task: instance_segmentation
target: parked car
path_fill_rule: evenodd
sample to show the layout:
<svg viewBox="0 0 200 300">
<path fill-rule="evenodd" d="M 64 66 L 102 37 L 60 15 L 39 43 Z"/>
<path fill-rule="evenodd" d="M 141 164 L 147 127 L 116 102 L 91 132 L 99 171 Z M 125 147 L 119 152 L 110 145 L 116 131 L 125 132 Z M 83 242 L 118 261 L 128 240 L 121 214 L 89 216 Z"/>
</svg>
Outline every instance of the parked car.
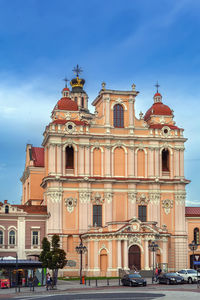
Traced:
<svg viewBox="0 0 200 300">
<path fill-rule="evenodd" d="M 183 277 L 185 281 L 185 282 L 192 283 L 197 282 L 197 278 L 198 279 L 200 280 L 200 273 L 198 277 L 197 276 L 197 271 L 193 269 L 183 269 L 179 271 L 178 270 L 177 274 Z"/>
<path fill-rule="evenodd" d="M 10 288 L 10 280 L 4 276 L 2 275 L 0 275 L 0 288 Z"/>
<path fill-rule="evenodd" d="M 158 276 L 158 281 L 159 283 L 174 284 L 179 284 L 180 282 L 180 284 L 184 283 L 184 278 L 176 273 L 164 273 Z"/>
<path fill-rule="evenodd" d="M 122 279 L 121 280 L 122 284 L 125 286 L 146 286 L 147 284 L 146 279 L 142 278 L 140 274 L 136 273 L 132 274 L 128 274 L 124 275 Z"/>
</svg>

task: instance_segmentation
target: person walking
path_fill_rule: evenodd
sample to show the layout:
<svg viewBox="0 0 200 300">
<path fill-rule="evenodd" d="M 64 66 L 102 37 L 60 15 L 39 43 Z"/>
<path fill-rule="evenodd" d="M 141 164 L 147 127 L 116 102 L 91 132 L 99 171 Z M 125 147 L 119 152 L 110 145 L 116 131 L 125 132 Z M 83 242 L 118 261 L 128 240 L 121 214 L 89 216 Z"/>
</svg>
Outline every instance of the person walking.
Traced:
<svg viewBox="0 0 200 300">
<path fill-rule="evenodd" d="M 158 275 L 159 275 L 158 272 L 158 267 L 156 267 L 155 272 L 156 281 L 157 283 Z"/>
<path fill-rule="evenodd" d="M 51 285 L 51 278 L 49 273 L 47 273 L 46 278 L 46 288 L 47 292 L 48 290 Z"/>
</svg>

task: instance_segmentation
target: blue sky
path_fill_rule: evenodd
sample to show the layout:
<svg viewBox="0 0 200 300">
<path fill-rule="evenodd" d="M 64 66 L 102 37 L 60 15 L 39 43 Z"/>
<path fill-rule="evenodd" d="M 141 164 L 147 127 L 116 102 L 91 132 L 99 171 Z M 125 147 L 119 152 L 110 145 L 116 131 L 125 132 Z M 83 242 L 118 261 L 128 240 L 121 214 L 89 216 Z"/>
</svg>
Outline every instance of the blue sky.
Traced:
<svg viewBox="0 0 200 300">
<path fill-rule="evenodd" d="M 69 79 L 73 76 L 72 69 L 78 63 L 84 70 L 83 76 L 86 80 L 85 89 L 88 93 L 90 102 L 94 99 L 101 87 L 101 82 L 105 81 L 108 88 L 129 90 L 133 81 L 140 93 L 136 101 L 136 112 L 138 116 L 140 109 L 144 112 L 152 105 L 156 81 L 159 81 L 164 103 L 170 106 L 174 110 L 176 125 L 185 129 L 184 135 L 188 138 L 185 153 L 185 177 L 193 181 L 187 188 L 187 205 L 200 205 L 200 200 L 198 187 L 199 180 L 200 156 L 199 152 L 200 142 L 199 135 L 200 83 L 200 2 L 196 0 L 126 0 L 122 1 L 114 0 L 86 0 L 82 1 L 50 0 L 0 0 L 0 131 L 1 135 L 0 176 L 0 201 L 7 199 L 11 203 L 19 203 L 21 198 L 21 187 L 20 178 L 24 170 L 26 144 L 30 143 L 36 146 L 40 146 L 42 142 L 42 134 L 50 119 L 51 111 L 60 96 L 60 92 L 64 85 L 63 79 L 66 75 Z"/>
</svg>

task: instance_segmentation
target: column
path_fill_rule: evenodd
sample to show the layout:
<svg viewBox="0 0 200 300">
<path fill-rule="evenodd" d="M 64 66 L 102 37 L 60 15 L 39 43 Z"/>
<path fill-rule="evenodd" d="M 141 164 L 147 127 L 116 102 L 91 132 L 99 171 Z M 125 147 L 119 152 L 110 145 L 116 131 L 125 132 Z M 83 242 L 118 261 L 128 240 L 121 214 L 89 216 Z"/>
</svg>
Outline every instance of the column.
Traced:
<svg viewBox="0 0 200 300">
<path fill-rule="evenodd" d="M 98 252 L 98 241 L 95 240 L 94 243 L 94 272 L 98 272 L 99 270 L 98 261 L 99 257 Z"/>
<path fill-rule="evenodd" d="M 112 262 L 112 255 L 113 257 L 112 252 L 112 240 L 109 240 L 108 243 L 108 248 L 109 252 L 108 257 L 108 273 L 111 277 L 112 273 L 112 267 L 113 269 Z"/>
<path fill-rule="evenodd" d="M 157 147 L 155 150 L 155 161 L 154 159 L 155 167 L 155 176 L 158 177 L 160 176 L 160 171 L 159 167 L 160 163 L 160 155 L 159 150 Z"/>
<path fill-rule="evenodd" d="M 18 217 L 18 221 L 17 242 L 17 248 L 18 258 L 20 259 L 24 259 L 26 258 L 25 253 L 25 247 L 26 249 L 25 240 L 25 228 L 26 230 L 25 222 L 25 218 L 23 217 Z M 32 242 L 31 238 L 33 237 L 30 237 L 30 242 Z M 31 231 L 30 234 L 32 234 Z"/>
<path fill-rule="evenodd" d="M 57 173 L 58 175 L 62 175 L 62 167 L 63 169 L 62 160 L 62 155 L 61 144 L 58 144 L 57 147 Z"/>
<path fill-rule="evenodd" d="M 48 160 L 49 170 L 49 174 L 55 174 L 55 145 L 49 144 L 49 148 L 48 151 L 49 155 Z"/>
<path fill-rule="evenodd" d="M 85 167 L 85 175 L 89 176 L 90 174 L 90 148 L 91 147 L 87 146 L 85 148 L 85 165 L 84 163 Z"/>
<path fill-rule="evenodd" d="M 171 179 L 174 178 L 174 157 L 173 152 L 170 152 L 170 168 L 171 166 L 170 171 L 170 177 Z"/>
<path fill-rule="evenodd" d="M 79 156 L 78 163 L 79 161 L 78 166 L 78 170 L 79 174 L 77 175 L 84 175 L 84 147 L 80 145 L 79 144 L 78 154 Z"/>
<path fill-rule="evenodd" d="M 110 178 L 111 174 L 111 151 L 110 146 L 106 147 L 105 148 L 105 176 L 109 176 Z"/>
<path fill-rule="evenodd" d="M 124 258 L 123 262 L 124 260 L 124 270 L 129 270 L 128 265 L 128 241 L 126 240 L 124 240 L 124 249 L 123 250 Z"/>
<path fill-rule="evenodd" d="M 149 270 L 150 269 L 149 266 L 149 254 L 148 241 L 146 238 L 144 241 L 144 247 L 145 261 L 145 267 L 144 265 L 145 270 Z"/>
<path fill-rule="evenodd" d="M 154 175 L 154 166 L 153 168 L 154 164 L 154 158 L 153 153 L 154 155 L 154 150 L 153 148 L 149 148 L 148 151 L 148 168 L 149 166 L 148 170 L 149 174 L 148 172 L 148 177 L 153 177 Z"/>
<path fill-rule="evenodd" d="M 166 263 L 164 264 L 168 263 L 168 259 L 167 250 L 168 246 L 167 248 L 168 242 L 167 238 L 166 238 L 162 240 L 162 251 L 163 249 L 162 254 L 162 263 Z"/>
<path fill-rule="evenodd" d="M 107 128 L 110 124 L 110 98 L 111 97 L 107 96 L 104 101 L 106 102 L 105 109 L 105 124 Z"/>
<path fill-rule="evenodd" d="M 181 149 L 180 152 L 180 176 L 183 177 L 184 177 L 184 149 Z"/>
<path fill-rule="evenodd" d="M 117 260 L 117 268 L 120 269 L 122 268 L 121 260 L 122 262 L 121 257 L 121 240 L 118 240 L 117 243 L 117 257 L 118 255 Z"/>
<path fill-rule="evenodd" d="M 134 175 L 134 149 L 132 145 L 128 150 L 128 177 L 133 177 Z"/>
</svg>

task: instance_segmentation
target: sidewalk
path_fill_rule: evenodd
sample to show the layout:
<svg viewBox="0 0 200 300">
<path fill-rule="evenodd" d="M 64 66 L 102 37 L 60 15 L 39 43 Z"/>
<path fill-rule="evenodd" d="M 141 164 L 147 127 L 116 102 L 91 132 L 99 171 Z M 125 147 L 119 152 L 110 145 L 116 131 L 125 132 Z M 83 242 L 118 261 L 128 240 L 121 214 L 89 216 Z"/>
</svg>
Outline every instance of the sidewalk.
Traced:
<svg viewBox="0 0 200 300">
<path fill-rule="evenodd" d="M 56 294 L 64 291 L 69 292 L 74 292 L 82 290 L 97 290 L 113 288 L 119 289 L 117 288 L 127 288 L 122 286 L 120 281 L 120 287 L 118 279 L 109 279 L 109 287 L 107 281 L 108 280 L 98 280 L 96 285 L 96 280 L 91 280 L 89 285 L 89 281 L 86 282 L 86 285 L 82 284 L 78 281 L 70 281 L 58 280 L 57 288 L 52 290 L 47 291 L 45 286 L 37 287 L 34 288 L 34 291 L 30 291 L 30 287 L 21 287 L 19 292 L 15 292 L 15 288 L 7 289 L 0 289 L 0 298 L 6 295 L 11 298 L 15 296 L 28 296 L 42 294 L 40 295 L 47 294 Z M 138 289 L 146 292 L 153 291 L 151 292 L 162 291 L 167 291 L 171 292 L 175 291 L 196 292 L 200 293 L 200 290 L 198 289 L 196 284 L 191 285 L 187 284 L 181 285 L 160 285 L 156 283 L 152 284 L 151 278 L 147 278 L 147 287 L 132 288 L 138 291 Z"/>
</svg>

